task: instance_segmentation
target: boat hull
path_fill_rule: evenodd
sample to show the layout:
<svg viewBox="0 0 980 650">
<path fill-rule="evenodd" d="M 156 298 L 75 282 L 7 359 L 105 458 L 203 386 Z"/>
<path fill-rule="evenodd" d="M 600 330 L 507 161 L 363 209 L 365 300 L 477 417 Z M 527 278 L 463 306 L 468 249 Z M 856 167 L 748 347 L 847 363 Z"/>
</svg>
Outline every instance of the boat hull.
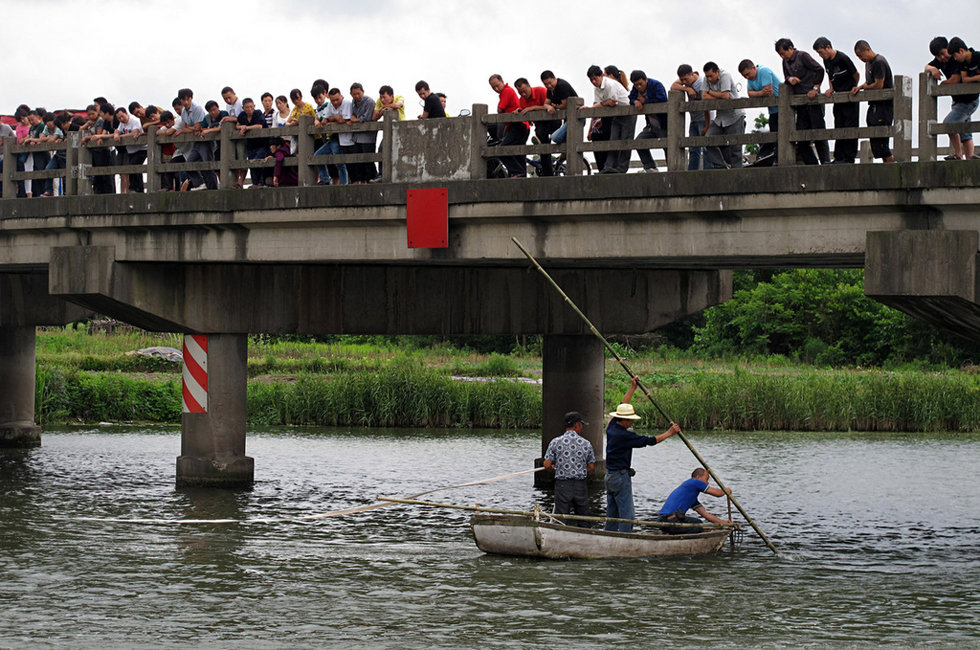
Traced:
<svg viewBox="0 0 980 650">
<path fill-rule="evenodd" d="M 478 514 L 471 518 L 472 531 L 478 548 L 486 553 L 559 559 L 566 558 L 594 559 L 599 558 L 630 558 L 679 555 L 694 555 L 712 553 L 720 550 L 730 532 L 723 529 L 711 529 L 702 533 L 670 535 L 657 533 L 624 533 L 582 528 L 533 520 L 529 517 L 509 515 L 490 515 Z"/>
</svg>

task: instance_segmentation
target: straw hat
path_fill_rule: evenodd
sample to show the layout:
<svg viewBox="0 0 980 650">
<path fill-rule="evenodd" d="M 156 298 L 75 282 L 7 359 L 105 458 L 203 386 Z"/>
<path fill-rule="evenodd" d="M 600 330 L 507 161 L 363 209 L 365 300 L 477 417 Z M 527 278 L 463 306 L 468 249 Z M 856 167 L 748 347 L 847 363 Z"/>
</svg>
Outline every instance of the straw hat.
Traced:
<svg viewBox="0 0 980 650">
<path fill-rule="evenodd" d="M 621 419 L 638 420 L 642 418 L 635 414 L 634 408 L 631 404 L 625 403 L 620 403 L 615 412 L 609 414 L 609 416 L 615 419 Z"/>
</svg>

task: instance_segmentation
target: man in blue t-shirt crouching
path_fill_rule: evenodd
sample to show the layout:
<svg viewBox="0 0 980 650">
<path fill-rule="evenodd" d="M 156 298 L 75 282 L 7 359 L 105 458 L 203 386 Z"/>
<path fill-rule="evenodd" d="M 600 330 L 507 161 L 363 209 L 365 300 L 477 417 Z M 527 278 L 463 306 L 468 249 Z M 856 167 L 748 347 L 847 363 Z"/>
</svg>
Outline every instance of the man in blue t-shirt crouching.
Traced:
<svg viewBox="0 0 980 650">
<path fill-rule="evenodd" d="M 707 512 L 703 505 L 699 504 L 698 497 L 699 493 L 706 493 L 713 496 L 719 497 L 731 494 L 731 490 L 709 487 L 708 482 L 710 478 L 708 471 L 699 467 L 692 472 L 691 478 L 686 480 L 669 495 L 658 515 L 658 521 L 665 522 L 696 524 L 704 523 L 699 519 L 685 515 L 688 510 L 692 509 L 710 522 L 721 524 L 726 522 Z M 663 532 L 671 534 L 687 534 L 703 532 L 700 528 L 677 526 L 679 527 L 664 527 Z"/>
</svg>

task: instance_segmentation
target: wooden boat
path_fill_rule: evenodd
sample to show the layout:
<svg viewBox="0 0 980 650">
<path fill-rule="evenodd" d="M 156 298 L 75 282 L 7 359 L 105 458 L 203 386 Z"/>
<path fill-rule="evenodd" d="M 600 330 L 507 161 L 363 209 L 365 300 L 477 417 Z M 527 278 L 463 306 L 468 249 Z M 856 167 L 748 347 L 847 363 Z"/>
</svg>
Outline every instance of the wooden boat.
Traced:
<svg viewBox="0 0 980 650">
<path fill-rule="evenodd" d="M 611 532 L 537 520 L 532 516 L 488 514 L 480 514 L 471 516 L 472 531 L 478 548 L 487 553 L 530 557 L 595 559 L 600 558 L 632 558 L 658 556 L 707 554 L 718 551 L 731 533 L 728 528 L 710 529 L 693 534 L 633 533 Z"/>
</svg>

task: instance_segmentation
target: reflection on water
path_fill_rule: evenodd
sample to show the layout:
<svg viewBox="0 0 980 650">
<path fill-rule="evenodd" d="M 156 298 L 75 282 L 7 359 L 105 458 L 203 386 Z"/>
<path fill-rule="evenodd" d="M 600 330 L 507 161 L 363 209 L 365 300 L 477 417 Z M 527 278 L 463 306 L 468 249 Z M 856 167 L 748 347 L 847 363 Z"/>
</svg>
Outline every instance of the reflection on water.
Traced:
<svg viewBox="0 0 980 650">
<path fill-rule="evenodd" d="M 0 452 L 0 646 L 54 645 L 128 647 L 139 644 L 244 647 L 340 646 L 605 645 L 727 646 L 840 645 L 975 644 L 980 633 L 980 499 L 969 478 L 980 457 L 977 436 L 753 435 L 694 435 L 693 441 L 787 558 L 777 560 L 751 532 L 739 549 L 707 557 L 559 562 L 487 556 L 475 549 L 462 511 L 396 506 L 348 516 L 301 522 L 261 521 L 268 518 L 295 517 L 370 503 L 376 496 L 405 494 L 527 469 L 540 446 L 536 432 L 379 431 L 271 432 L 249 435 L 248 453 L 256 459 L 257 483 L 252 491 L 176 490 L 172 484 L 180 434 L 158 429 L 46 433 L 41 449 Z M 690 474 L 696 462 L 679 441 L 635 452 L 637 516 L 651 517 L 668 492 Z M 532 489 L 529 475 L 511 480 L 438 493 L 438 500 L 512 508 L 550 507 L 550 495 Z M 234 519 L 239 523 L 178 525 L 164 522 L 185 519 Z M 152 519 L 159 523 L 95 522 L 91 518 Z M 724 501 L 705 497 L 709 511 L 724 514 Z M 601 515 L 602 495 L 592 500 Z"/>
</svg>

